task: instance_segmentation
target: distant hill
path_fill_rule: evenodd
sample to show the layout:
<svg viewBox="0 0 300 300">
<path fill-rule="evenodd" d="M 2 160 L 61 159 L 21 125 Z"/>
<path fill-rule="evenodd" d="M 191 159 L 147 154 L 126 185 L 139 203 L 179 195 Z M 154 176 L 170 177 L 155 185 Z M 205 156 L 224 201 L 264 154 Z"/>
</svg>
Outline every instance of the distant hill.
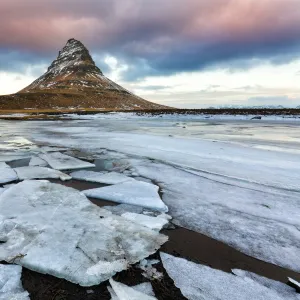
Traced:
<svg viewBox="0 0 300 300">
<path fill-rule="evenodd" d="M 57 59 L 53 61 L 46 73 L 16 94 L 0 96 L 0 109 L 5 110 L 41 109 L 51 109 L 55 110 L 66 109 L 90 109 L 113 110 L 132 110 L 155 109 L 163 109 L 168 107 L 153 103 L 140 98 L 104 76 L 102 72 L 95 64 L 88 50 L 81 42 L 71 38 L 59 53 Z"/>
</svg>

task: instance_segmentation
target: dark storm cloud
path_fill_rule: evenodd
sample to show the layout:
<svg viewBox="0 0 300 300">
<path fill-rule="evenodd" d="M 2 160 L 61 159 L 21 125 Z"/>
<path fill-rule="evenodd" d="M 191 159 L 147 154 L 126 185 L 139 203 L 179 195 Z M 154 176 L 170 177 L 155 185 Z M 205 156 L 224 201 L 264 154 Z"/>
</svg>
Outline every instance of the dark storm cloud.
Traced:
<svg viewBox="0 0 300 300">
<path fill-rule="evenodd" d="M 21 66 L 54 59 L 57 52 L 70 37 L 80 39 L 91 51 L 99 57 L 109 54 L 117 57 L 119 61 L 128 65 L 129 69 L 125 75 L 127 80 L 150 75 L 155 75 L 198 70 L 205 68 L 222 67 L 230 69 L 239 68 L 248 68 L 256 64 L 261 60 L 267 60 L 275 64 L 285 63 L 300 56 L 300 0 L 216 0 L 212 1 L 202 0 L 121 0 L 88 0 L 84 1 L 68 0 L 29 0 L 25 1 L 13 0 L 1 0 L 0 20 L 0 70 L 13 70 Z"/>
</svg>

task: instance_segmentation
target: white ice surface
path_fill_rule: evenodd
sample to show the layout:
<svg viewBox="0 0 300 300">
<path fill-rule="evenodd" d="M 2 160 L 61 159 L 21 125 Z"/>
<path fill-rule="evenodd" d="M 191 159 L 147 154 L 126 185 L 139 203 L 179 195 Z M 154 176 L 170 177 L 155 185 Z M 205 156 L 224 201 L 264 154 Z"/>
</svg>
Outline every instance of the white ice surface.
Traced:
<svg viewBox="0 0 300 300">
<path fill-rule="evenodd" d="M 278 285 L 265 278 L 256 279 L 256 277 L 251 277 L 242 272 L 239 277 L 225 272 L 213 269 L 209 267 L 194 263 L 181 258 L 177 258 L 165 253 L 161 253 L 161 258 L 164 266 L 169 276 L 173 279 L 175 284 L 186 298 L 190 300 L 255 300 L 300 300 L 300 295 L 296 293 L 294 289 L 290 289 L 281 283 L 282 289 L 278 288 Z"/>
<path fill-rule="evenodd" d="M 53 169 L 60 170 L 67 170 L 85 168 L 94 167 L 95 165 L 91 163 L 83 161 L 73 157 L 63 154 L 59 152 L 50 152 L 52 153 L 40 154 L 40 158 L 46 161 Z"/>
<path fill-rule="evenodd" d="M 28 292 L 25 291 L 22 286 L 21 279 L 22 268 L 21 266 L 13 265 L 4 265 L 0 264 L 0 300 L 30 300 Z"/>
<path fill-rule="evenodd" d="M 155 230 L 160 231 L 163 227 L 165 225 L 169 222 L 168 221 L 166 218 L 158 217 L 160 216 L 154 217 L 141 214 L 127 212 L 121 215 L 121 216 L 125 218 L 141 225 L 149 228 Z"/>
<path fill-rule="evenodd" d="M 134 181 L 135 179 L 129 177 L 119 173 L 115 172 L 108 172 L 110 173 L 103 172 L 99 172 L 80 170 L 82 171 L 76 171 L 71 173 L 70 175 L 75 179 L 93 182 L 108 184 L 116 184 L 125 182 L 130 181 Z"/>
<path fill-rule="evenodd" d="M 83 191 L 85 195 L 94 198 L 112 201 L 122 203 L 141 206 L 155 210 L 165 212 L 169 211 L 167 207 L 162 201 L 159 196 L 158 191 L 158 186 L 151 184 L 143 182 L 137 181 L 130 181 L 128 182 L 122 183 L 111 186 L 93 189 Z"/>
<path fill-rule="evenodd" d="M 45 274 L 49 274 L 85 286 L 95 285 L 108 279 L 116 273 L 125 269 L 129 265 L 137 262 L 153 253 L 166 241 L 167 237 L 116 215 L 91 203 L 83 194 L 71 188 L 43 181 L 24 181 L 6 190 L 0 197 L 0 231 L 1 241 L 5 242 L 0 244 L 0 260 L 12 261 L 29 269 Z"/>
<path fill-rule="evenodd" d="M 0 184 L 4 184 L 13 181 L 18 180 L 18 177 L 15 171 L 9 166 L 5 163 L 4 162 L 0 162 Z"/>
<path fill-rule="evenodd" d="M 202 172 L 196 172 L 156 163 L 140 162 L 134 162 L 137 170 L 141 175 L 160 182 L 163 192 L 163 200 L 169 208 L 175 224 L 204 234 L 226 243 L 251 256 L 298 271 L 300 270 L 300 231 L 296 228 L 300 228 L 300 220 L 299 216 L 300 204 L 298 193 L 228 179 Z"/>
<path fill-rule="evenodd" d="M 117 300 L 153 300 L 158 299 L 153 296 L 148 295 L 132 287 L 130 287 L 124 284 L 117 282 L 112 279 L 109 280 L 111 286 L 114 293 L 112 293 L 112 299 Z"/>
<path fill-rule="evenodd" d="M 34 166 L 26 166 L 24 167 L 14 168 L 20 180 L 39 179 L 46 179 L 50 178 L 55 179 L 60 179 L 64 181 L 66 180 L 70 180 L 72 177 L 57 170 L 52 169 L 44 167 Z"/>
<path fill-rule="evenodd" d="M 292 121 L 237 121 L 238 117 L 230 116 L 236 121 L 201 120 L 196 116 L 168 116 L 152 118 L 135 116 L 133 120 L 124 114 L 90 116 L 92 120 L 64 121 L 63 126 L 61 121 L 49 122 L 23 122 L 22 125 L 4 121 L 0 124 L 11 134 L 20 134 L 39 143 L 44 143 L 86 151 L 100 156 L 104 149 L 113 150 L 107 153 L 106 159 L 112 154 L 123 155 L 124 161 L 127 155 L 135 158 L 131 163 L 130 171 L 157 181 L 164 191 L 163 200 L 168 206 L 176 224 L 220 240 L 253 257 L 295 270 L 300 272 L 300 233 L 299 229 L 300 169 L 300 123 Z M 161 163 L 156 165 L 153 160 Z"/>
<path fill-rule="evenodd" d="M 32 157 L 29 163 L 29 166 L 36 166 L 45 167 L 49 164 L 44 160 L 39 157 L 35 156 L 33 157 Z"/>
</svg>

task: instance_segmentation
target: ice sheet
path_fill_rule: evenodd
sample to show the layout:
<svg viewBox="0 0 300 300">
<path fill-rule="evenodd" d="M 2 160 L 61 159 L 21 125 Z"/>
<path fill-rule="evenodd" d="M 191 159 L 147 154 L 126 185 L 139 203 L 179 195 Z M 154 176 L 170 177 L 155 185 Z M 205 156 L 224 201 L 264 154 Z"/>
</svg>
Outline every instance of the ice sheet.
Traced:
<svg viewBox="0 0 300 300">
<path fill-rule="evenodd" d="M 22 268 L 21 266 L 11 265 L 4 265 L 0 264 L 0 300 L 30 300 L 28 292 L 25 291 L 22 286 L 21 279 Z"/>
<path fill-rule="evenodd" d="M 83 161 L 73 157 L 63 154 L 59 152 L 53 152 L 45 154 L 40 154 L 40 158 L 46 161 L 53 169 L 60 170 L 67 170 L 85 168 L 94 167 L 95 165 L 91 163 Z"/>
<path fill-rule="evenodd" d="M 13 169 L 16 171 L 16 172 L 19 178 L 19 180 L 40 179 L 46 179 L 51 178 L 56 179 L 60 179 L 64 181 L 66 180 L 70 180 L 72 177 L 57 170 L 52 169 L 44 167 L 34 166 L 30 166 L 26 167 L 21 167 Z"/>
<path fill-rule="evenodd" d="M 11 168 L 5 163 L 4 162 L 0 162 L 0 184 L 3 184 L 17 180 L 18 180 L 18 177 L 15 171 Z"/>
<path fill-rule="evenodd" d="M 106 152 L 105 159 L 109 159 L 110 155 L 121 155 L 125 161 L 128 157 L 145 162 L 143 170 L 128 165 L 131 173 L 139 173 L 143 176 L 157 181 L 164 191 L 163 200 L 169 207 L 175 223 L 222 241 L 247 254 L 266 261 L 299 271 L 300 242 L 299 233 L 300 165 L 300 122 L 283 121 L 219 121 L 209 120 L 199 121 L 199 116 L 168 116 L 152 118 L 134 116 L 133 120 L 121 114 L 87 116 L 94 120 L 42 122 L 24 122 L 16 124 L 4 121 L 0 121 L 5 129 L 9 128 L 9 134 L 21 134 L 37 142 L 72 148 L 101 156 L 104 149 L 111 150 Z M 155 161 L 161 163 L 159 167 L 155 167 Z M 242 116 L 246 119 L 251 116 Z"/>
<path fill-rule="evenodd" d="M 108 172 L 110 173 L 103 172 L 99 172 L 80 170 L 82 171 L 76 171 L 71 173 L 70 175 L 75 179 L 93 182 L 108 184 L 116 184 L 134 180 L 134 179 L 119 173 L 115 172 Z"/>
<path fill-rule="evenodd" d="M 129 264 L 135 263 L 155 252 L 163 243 L 167 241 L 167 237 L 116 215 L 91 203 L 83 194 L 71 188 L 43 181 L 24 181 L 6 190 L 0 197 L 0 228 L 1 240 L 6 242 L 0 244 L 0 261 L 3 260 L 16 263 L 34 271 L 59 277 L 84 286 L 92 286 L 108 279 L 116 273 L 127 268 Z"/>
<path fill-rule="evenodd" d="M 131 181 L 111 186 L 93 189 L 85 190 L 84 193 L 87 196 L 94 198 L 112 201 L 116 202 L 141 206 L 155 210 L 165 212 L 169 211 L 167 207 L 162 201 L 159 196 L 158 191 L 159 187 L 152 184 L 138 181 Z"/>
<path fill-rule="evenodd" d="M 179 287 L 183 295 L 190 300 L 246 300 L 287 300 L 300 300 L 300 295 L 292 289 L 287 289 L 285 285 L 281 283 L 282 290 L 279 289 L 271 283 L 267 287 L 266 282 L 262 283 L 260 280 L 256 280 L 248 276 L 237 276 L 217 270 L 179 258 L 163 253 L 161 253 L 161 258 L 164 266 L 169 276 L 173 279 L 176 286 Z"/>
<path fill-rule="evenodd" d="M 134 162 L 136 170 L 143 176 L 159 181 L 163 191 L 163 200 L 169 208 L 175 224 L 201 233 L 222 241 L 251 256 L 298 271 L 300 270 L 300 231 L 296 228 L 300 228 L 300 221 L 299 217 L 300 203 L 298 193 L 274 189 L 252 184 L 226 180 L 222 177 L 204 173 L 197 173 L 182 169 L 157 163 L 143 161 L 139 162 Z"/>
</svg>

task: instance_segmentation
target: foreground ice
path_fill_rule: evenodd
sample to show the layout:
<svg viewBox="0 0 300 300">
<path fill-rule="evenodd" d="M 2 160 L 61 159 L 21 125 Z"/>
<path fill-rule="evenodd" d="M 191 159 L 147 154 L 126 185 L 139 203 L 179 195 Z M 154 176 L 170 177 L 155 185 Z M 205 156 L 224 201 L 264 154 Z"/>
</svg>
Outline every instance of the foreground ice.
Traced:
<svg viewBox="0 0 300 300">
<path fill-rule="evenodd" d="M 141 291 L 138 290 L 141 288 L 131 287 L 130 287 L 124 284 L 117 282 L 112 279 L 109 280 L 109 281 L 111 285 L 112 289 L 109 289 L 110 292 L 112 297 L 112 300 L 153 300 L 158 299 L 153 296 L 147 294 Z"/>
<path fill-rule="evenodd" d="M 11 265 L 4 265 L 0 264 L 0 300 L 30 300 L 28 292 L 24 291 L 23 286 L 22 288 L 21 278 L 22 268 L 21 266 Z"/>
<path fill-rule="evenodd" d="M 201 233 L 224 242 L 249 255 L 299 272 L 300 268 L 300 231 L 296 228 L 300 228 L 300 220 L 299 216 L 300 208 L 299 194 L 294 192 L 281 190 L 226 178 L 202 172 L 197 172 L 157 163 L 143 161 L 139 163 L 135 162 L 135 167 L 138 173 L 160 183 L 163 191 L 163 200 L 169 208 L 175 224 Z"/>
<path fill-rule="evenodd" d="M 19 180 L 38 179 L 51 179 L 49 178 L 56 179 L 61 179 L 62 181 L 69 180 L 72 178 L 72 177 L 57 170 L 52 169 L 44 167 L 34 166 L 24 166 L 26 167 L 21 167 L 13 169 L 16 171 L 16 172 L 19 178 Z"/>
<path fill-rule="evenodd" d="M 115 172 L 108 172 L 110 173 L 103 172 L 99 172 L 80 170 L 82 171 L 76 171 L 70 174 L 74 179 L 100 183 L 109 184 L 116 184 L 134 180 L 134 179 L 119 173 Z"/>
<path fill-rule="evenodd" d="M 187 299 L 194 300 L 253 300 L 253 299 L 260 300 L 300 300 L 300 295 L 295 292 L 295 289 L 291 288 L 284 284 L 247 272 L 239 270 L 234 270 L 237 276 L 205 266 L 188 261 L 184 259 L 175 257 L 161 252 L 161 257 L 164 267 L 169 275 L 174 281 L 175 285 L 180 289 L 182 293 Z"/>
<path fill-rule="evenodd" d="M 91 203 L 83 194 L 71 188 L 43 181 L 24 181 L 6 190 L 0 197 L 0 260 L 16 263 L 34 271 L 59 277 L 84 286 L 96 285 L 108 279 L 116 273 L 127 268 L 129 264 L 135 263 L 155 252 L 163 243 L 167 241 L 167 237 L 116 215 Z"/>
<path fill-rule="evenodd" d="M 122 203 L 140 206 L 163 212 L 167 212 L 168 210 L 167 206 L 163 203 L 159 196 L 158 191 L 158 186 L 151 184 L 143 182 L 137 181 L 131 181 L 111 186 L 93 189 L 87 190 L 84 191 L 84 194 L 89 197 L 106 200 Z"/>
<path fill-rule="evenodd" d="M 154 230 L 160 231 L 168 222 L 169 221 L 165 218 L 160 216 L 154 217 L 135 213 L 127 212 L 121 215 L 123 217 L 136 223 Z"/>
<path fill-rule="evenodd" d="M 79 150 L 84 152 L 93 153 L 93 157 L 102 156 L 104 149 L 111 150 L 106 153 L 105 160 L 112 154 L 120 155 L 132 165 L 127 167 L 132 175 L 134 171 L 142 176 L 157 181 L 164 191 L 163 200 L 168 206 L 176 224 L 222 241 L 244 253 L 265 261 L 300 272 L 300 223 L 299 219 L 300 205 L 300 123 L 256 121 L 246 122 L 237 122 L 193 121 L 193 117 L 187 116 L 165 118 L 141 118 L 136 116 L 134 120 L 119 118 L 120 114 L 113 114 L 110 121 L 103 114 L 103 121 L 97 116 L 91 121 L 64 121 L 64 126 L 59 122 L 23 122 L 22 126 L 2 121 L 3 127 L 9 126 L 11 134 L 21 132 L 39 143 L 45 143 Z M 145 163 L 136 167 L 132 157 Z"/>
<path fill-rule="evenodd" d="M 40 154 L 40 158 L 46 161 L 53 169 L 60 170 L 67 170 L 84 168 L 95 167 L 95 165 L 91 163 L 83 161 L 73 157 L 63 154 L 59 152 L 50 152 L 52 153 Z"/>
<path fill-rule="evenodd" d="M 18 180 L 18 177 L 15 171 L 9 166 L 5 163 L 4 162 L 0 162 L 0 184 L 3 184 L 17 180 Z"/>
</svg>

